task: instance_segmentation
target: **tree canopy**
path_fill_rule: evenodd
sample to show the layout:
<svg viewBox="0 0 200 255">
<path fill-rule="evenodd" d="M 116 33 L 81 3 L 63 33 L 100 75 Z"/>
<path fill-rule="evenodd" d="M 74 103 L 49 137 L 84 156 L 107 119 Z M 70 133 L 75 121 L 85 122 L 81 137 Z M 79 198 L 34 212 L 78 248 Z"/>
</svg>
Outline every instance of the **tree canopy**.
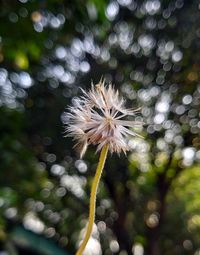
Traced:
<svg viewBox="0 0 200 255">
<path fill-rule="evenodd" d="M 105 168 L 97 200 L 96 228 L 90 241 L 87 254 L 181 255 L 200 254 L 200 189 L 200 85 L 199 81 L 200 59 L 200 8 L 199 1 L 170 0 L 70 0 L 66 1 L 46 0 L 41 1 L 31 0 L 0 0 L 0 161 L 0 250 L 23 255 L 23 243 L 13 237 L 13 227 L 19 225 L 54 242 L 58 247 L 73 255 L 81 238 L 81 232 L 87 220 L 90 188 L 98 157 L 93 147 L 89 148 L 84 159 L 80 159 L 73 147 L 73 140 L 63 137 L 67 120 L 65 114 L 66 108 L 80 92 L 80 88 L 89 89 L 92 81 L 97 84 L 102 77 L 114 85 L 127 100 L 127 106 L 134 108 L 141 107 L 141 112 L 134 118 L 145 123 L 143 129 L 137 130 L 145 139 L 131 138 L 129 142 L 132 149 L 126 156 L 109 155 Z"/>
</svg>

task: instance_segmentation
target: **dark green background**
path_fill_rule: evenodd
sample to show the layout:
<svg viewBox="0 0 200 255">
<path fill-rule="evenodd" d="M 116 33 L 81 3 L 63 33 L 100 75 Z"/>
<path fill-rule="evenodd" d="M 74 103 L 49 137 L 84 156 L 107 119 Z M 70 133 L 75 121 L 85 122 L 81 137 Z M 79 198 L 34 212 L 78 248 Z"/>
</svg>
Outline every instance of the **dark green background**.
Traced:
<svg viewBox="0 0 200 255">
<path fill-rule="evenodd" d="M 98 157 L 93 147 L 89 148 L 85 156 L 81 162 L 73 147 L 73 140 L 64 137 L 65 111 L 72 98 L 80 94 L 80 88 L 89 89 L 92 80 L 95 84 L 103 77 L 114 85 L 127 100 L 127 107 L 141 107 L 141 113 L 135 118 L 146 123 L 140 132 L 145 139 L 131 139 L 132 151 L 125 156 L 109 155 L 106 164 L 97 200 L 97 212 L 96 217 L 97 231 L 93 238 L 101 244 L 102 254 L 167 255 L 198 255 L 200 251 L 200 151 L 200 85 L 199 81 L 200 61 L 200 8 L 199 1 L 173 0 L 149 0 L 145 1 L 127 0 L 110 1 L 102 0 L 59 0 L 22 0 L 18 1 L 0 0 L 0 250 L 15 254 L 74 254 L 87 219 L 90 188 Z"/>
</svg>

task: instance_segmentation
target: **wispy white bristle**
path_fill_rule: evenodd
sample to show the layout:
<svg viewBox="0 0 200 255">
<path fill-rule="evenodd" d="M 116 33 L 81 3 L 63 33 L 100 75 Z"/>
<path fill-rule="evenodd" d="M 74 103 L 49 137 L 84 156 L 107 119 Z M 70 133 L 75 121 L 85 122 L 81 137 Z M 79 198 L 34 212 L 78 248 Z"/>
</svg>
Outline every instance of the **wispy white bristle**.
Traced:
<svg viewBox="0 0 200 255">
<path fill-rule="evenodd" d="M 142 122 L 134 121 L 123 120 L 124 117 L 131 116 L 135 115 L 136 110 L 130 109 L 126 109 L 124 105 L 125 101 L 124 99 L 119 97 L 118 91 L 115 91 L 112 85 L 105 86 L 105 80 L 101 79 L 99 83 L 91 86 L 91 90 L 87 92 L 81 88 L 83 95 L 79 98 L 75 98 L 73 101 L 73 106 L 69 107 L 69 112 L 67 113 L 67 117 L 69 120 L 66 130 L 69 136 L 73 137 L 77 142 L 75 146 L 79 148 L 80 152 L 80 156 L 82 157 L 86 151 L 89 144 L 97 145 L 98 152 L 105 144 L 109 144 L 109 150 L 112 152 L 117 152 L 118 154 L 123 151 L 125 154 L 129 149 L 127 142 L 127 138 L 129 135 L 134 136 L 140 136 L 126 127 L 133 127 L 144 124 Z"/>
</svg>

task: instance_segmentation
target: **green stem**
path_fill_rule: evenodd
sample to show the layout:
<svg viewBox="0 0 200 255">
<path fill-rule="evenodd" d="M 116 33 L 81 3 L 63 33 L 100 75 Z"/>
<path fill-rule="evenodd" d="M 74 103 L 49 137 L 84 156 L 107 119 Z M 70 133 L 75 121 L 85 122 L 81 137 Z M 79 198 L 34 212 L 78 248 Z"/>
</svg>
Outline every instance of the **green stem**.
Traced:
<svg viewBox="0 0 200 255">
<path fill-rule="evenodd" d="M 108 146 L 106 143 L 102 149 L 97 167 L 96 172 L 92 185 L 91 193 L 90 198 L 90 204 L 89 217 L 88 224 L 85 236 L 76 254 L 77 255 L 82 255 L 83 252 L 87 244 L 91 234 L 95 218 L 96 200 L 97 191 L 99 183 L 104 166 L 108 151 Z"/>
</svg>

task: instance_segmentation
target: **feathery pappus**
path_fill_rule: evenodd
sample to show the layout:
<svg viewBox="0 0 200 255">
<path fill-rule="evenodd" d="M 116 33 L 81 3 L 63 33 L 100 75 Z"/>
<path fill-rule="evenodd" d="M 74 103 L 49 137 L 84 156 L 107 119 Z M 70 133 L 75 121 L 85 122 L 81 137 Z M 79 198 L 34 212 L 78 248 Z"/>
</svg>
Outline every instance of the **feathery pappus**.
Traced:
<svg viewBox="0 0 200 255">
<path fill-rule="evenodd" d="M 134 110 L 125 108 L 125 101 L 119 94 L 118 90 L 115 90 L 110 83 L 107 87 L 102 79 L 98 84 L 94 85 L 92 84 L 91 88 L 88 92 L 82 89 L 83 96 L 73 99 L 73 104 L 68 109 L 68 113 L 65 114 L 68 120 L 66 131 L 68 136 L 73 137 L 76 142 L 75 147 L 78 147 L 80 151 L 80 157 L 83 157 L 89 144 L 97 145 L 97 151 L 101 150 L 104 145 L 108 143 L 110 152 L 119 153 L 123 151 L 125 153 L 130 149 L 128 145 L 128 136 L 140 136 L 140 135 L 129 129 L 139 125 L 140 127 L 144 122 L 137 121 L 123 120 L 128 116 L 134 116 L 139 109 Z"/>
</svg>

